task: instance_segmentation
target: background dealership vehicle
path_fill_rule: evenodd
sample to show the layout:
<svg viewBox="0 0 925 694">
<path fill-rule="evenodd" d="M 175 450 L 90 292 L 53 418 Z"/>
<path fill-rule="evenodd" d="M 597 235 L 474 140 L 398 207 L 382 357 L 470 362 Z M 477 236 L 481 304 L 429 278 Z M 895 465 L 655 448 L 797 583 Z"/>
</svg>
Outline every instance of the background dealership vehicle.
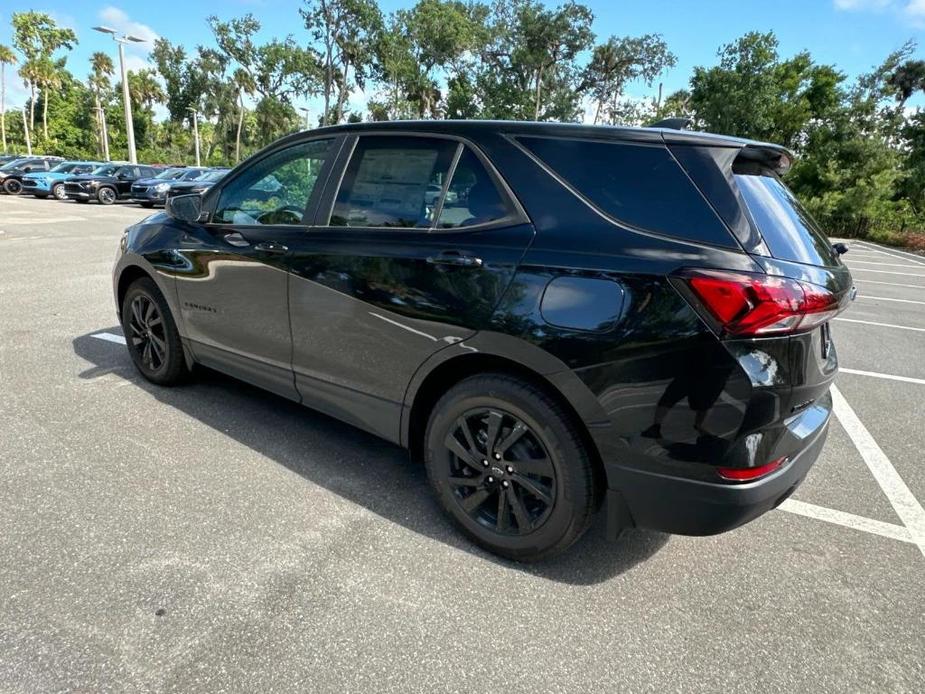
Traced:
<svg viewBox="0 0 925 694">
<path fill-rule="evenodd" d="M 37 156 L 33 157 L 26 157 L 12 160 L 0 167 L 0 188 L 7 194 L 19 194 L 22 190 L 22 177 L 33 172 L 48 171 L 62 161 L 62 157 L 52 156 Z"/>
<path fill-rule="evenodd" d="M 144 207 L 153 207 L 164 202 L 167 192 L 174 183 L 196 179 L 209 170 L 208 168 L 198 167 L 176 167 L 162 171 L 152 178 L 140 179 L 134 182 L 131 187 L 131 199 Z"/>
<path fill-rule="evenodd" d="M 683 131 L 504 122 L 434 121 L 337 126 L 287 137 L 240 165 L 206 194 L 170 197 L 167 212 L 128 229 L 114 272 L 114 290 L 131 357 L 141 373 L 154 383 L 176 384 L 199 362 L 323 411 L 411 449 L 424 462 L 437 497 L 463 531 L 489 550 L 517 559 L 537 559 L 563 550 L 581 536 L 602 504 L 611 531 L 632 525 L 685 534 L 714 534 L 746 523 L 785 500 L 806 475 L 824 441 L 832 406 L 828 391 L 838 366 L 827 322 L 852 300 L 851 273 L 778 177 L 791 164 L 788 151 L 771 144 Z M 429 202 L 427 187 L 441 180 L 446 193 Z"/>
<path fill-rule="evenodd" d="M 54 166 L 49 172 L 25 174 L 22 178 L 22 192 L 40 198 L 46 198 L 52 195 L 55 199 L 62 200 L 66 199 L 64 181 L 71 176 L 90 173 L 104 164 L 100 162 L 76 161 L 66 161 Z"/>
<path fill-rule="evenodd" d="M 134 182 L 140 179 L 153 177 L 162 169 L 144 165 L 126 164 L 124 165 L 109 165 L 101 167 L 91 173 L 68 178 L 65 182 L 66 198 L 86 203 L 91 200 L 96 200 L 102 204 L 109 205 L 121 199 L 128 199 L 131 195 L 131 187 Z"/>
<path fill-rule="evenodd" d="M 173 197 L 180 195 L 195 193 L 203 193 L 224 177 L 231 170 L 226 168 L 214 168 L 209 170 L 193 180 L 189 180 L 179 181 L 172 184 L 167 191 L 167 197 Z"/>
</svg>

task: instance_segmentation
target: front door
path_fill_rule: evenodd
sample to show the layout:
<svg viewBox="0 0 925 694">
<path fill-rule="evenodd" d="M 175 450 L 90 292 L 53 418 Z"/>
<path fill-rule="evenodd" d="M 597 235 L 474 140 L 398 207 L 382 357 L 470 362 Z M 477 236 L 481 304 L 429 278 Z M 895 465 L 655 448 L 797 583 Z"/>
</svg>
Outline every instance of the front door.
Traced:
<svg viewBox="0 0 925 694">
<path fill-rule="evenodd" d="M 469 337 L 487 323 L 534 232 L 530 224 L 481 157 L 454 139 L 423 136 L 367 135 L 359 137 L 339 183 L 333 175 L 314 227 L 290 242 L 290 302 L 295 380 L 304 403 L 398 442 L 402 400 L 415 370 L 436 351 Z"/>
<path fill-rule="evenodd" d="M 312 208 L 316 183 L 326 175 L 325 163 L 335 140 L 327 138 L 281 147 L 225 182 L 217 193 L 208 225 L 193 225 L 181 249 L 186 270 L 177 275 L 178 298 L 186 331 L 197 361 L 285 396 L 299 400 L 293 381 L 291 366 L 291 341 L 288 298 L 287 253 L 293 239 L 306 234 L 305 213 Z"/>
</svg>

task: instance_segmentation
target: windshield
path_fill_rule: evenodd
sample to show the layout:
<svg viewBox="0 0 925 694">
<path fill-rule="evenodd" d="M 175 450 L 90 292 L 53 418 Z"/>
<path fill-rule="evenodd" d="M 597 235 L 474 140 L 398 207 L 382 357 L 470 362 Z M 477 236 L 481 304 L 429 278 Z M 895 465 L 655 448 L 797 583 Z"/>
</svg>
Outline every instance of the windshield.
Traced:
<svg viewBox="0 0 925 694">
<path fill-rule="evenodd" d="M 68 162 L 66 163 L 62 163 L 52 168 L 49 172 L 62 173 L 66 173 L 71 171 L 78 166 L 78 162 Z"/>
<path fill-rule="evenodd" d="M 2 166 L 0 166 L 0 170 L 8 170 L 18 168 L 19 165 L 29 160 L 28 159 L 20 158 L 8 162 Z"/>
<path fill-rule="evenodd" d="M 201 181 L 205 181 L 214 182 L 219 180 L 227 174 L 227 170 L 220 170 L 216 171 L 210 171 L 205 173 L 201 176 L 194 180 Z"/>
<path fill-rule="evenodd" d="M 173 180 L 179 178 L 184 174 L 185 170 L 180 168 L 172 168 L 161 172 L 154 177 L 155 179 L 164 180 Z"/>
<path fill-rule="evenodd" d="M 99 167 L 92 172 L 93 175 L 101 175 L 108 176 L 113 174 L 119 167 L 115 165 L 104 165 Z"/>
<path fill-rule="evenodd" d="M 792 193 L 776 175 L 766 171 L 753 174 L 736 173 L 734 177 L 748 209 L 772 256 L 777 259 L 822 266 L 838 265 L 837 255 L 830 242 L 807 211 Z"/>
</svg>

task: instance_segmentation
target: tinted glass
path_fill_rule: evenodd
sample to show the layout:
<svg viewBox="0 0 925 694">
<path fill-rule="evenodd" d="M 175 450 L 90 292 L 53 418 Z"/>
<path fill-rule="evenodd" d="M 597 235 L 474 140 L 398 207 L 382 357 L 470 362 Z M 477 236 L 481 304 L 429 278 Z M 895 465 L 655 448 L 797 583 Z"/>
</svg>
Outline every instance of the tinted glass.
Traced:
<svg viewBox="0 0 925 694">
<path fill-rule="evenodd" d="M 96 175 L 106 176 L 113 175 L 120 167 L 116 165 L 103 165 L 92 171 L 92 173 Z"/>
<path fill-rule="evenodd" d="M 19 165 L 28 160 L 22 159 L 15 159 L 8 162 L 2 166 L 0 166 L 0 170 L 8 170 L 17 168 Z"/>
<path fill-rule="evenodd" d="M 49 171 L 59 173 L 66 173 L 75 171 L 79 165 L 73 162 L 69 162 L 56 165 Z"/>
<path fill-rule="evenodd" d="M 773 257 L 784 260 L 816 265 L 835 265 L 839 263 L 831 244 L 790 190 L 773 174 L 767 172 L 763 174 L 736 174 L 734 178 L 750 212 Z"/>
<path fill-rule="evenodd" d="M 220 170 L 216 171 L 211 171 L 204 173 L 194 180 L 201 181 L 205 181 L 214 182 L 219 180 L 227 174 L 229 170 Z"/>
<path fill-rule="evenodd" d="M 186 170 L 178 168 L 172 168 L 159 172 L 154 178 L 161 180 L 174 180 L 179 178 L 183 175 Z"/>
<path fill-rule="evenodd" d="M 432 224 L 434 211 L 451 162 L 457 146 L 456 142 L 436 138 L 371 136 L 361 138 L 354 151 L 339 190 L 330 222 L 333 226 L 408 228 L 429 228 Z"/>
<path fill-rule="evenodd" d="M 438 228 L 454 228 L 486 223 L 507 217 L 512 212 L 477 156 L 467 147 L 463 152 L 452 175 L 438 223 Z M 441 192 L 439 186 L 435 192 Z"/>
<path fill-rule="evenodd" d="M 305 210 L 322 168 L 328 156 L 332 139 L 307 142 L 286 148 L 252 165 L 222 190 L 213 218 L 214 222 L 250 225 L 289 225 L 302 223 Z M 226 172 L 212 172 L 222 175 Z"/>
<path fill-rule="evenodd" d="M 638 228 L 666 235 L 722 246 L 737 248 L 737 244 L 730 233 L 665 147 L 566 139 L 538 138 L 519 138 L 520 142 L 537 156 L 592 204 L 616 220 Z"/>
</svg>

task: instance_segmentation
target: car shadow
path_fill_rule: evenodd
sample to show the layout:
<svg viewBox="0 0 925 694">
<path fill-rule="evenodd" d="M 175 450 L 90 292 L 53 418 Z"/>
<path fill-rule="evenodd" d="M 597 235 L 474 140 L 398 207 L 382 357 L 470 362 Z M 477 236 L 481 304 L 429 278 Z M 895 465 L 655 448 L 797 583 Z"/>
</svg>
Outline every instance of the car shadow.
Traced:
<svg viewBox="0 0 925 694">
<path fill-rule="evenodd" d="M 622 574 L 654 554 L 668 541 L 668 534 L 636 529 L 626 530 L 615 542 L 605 538 L 604 518 L 601 513 L 588 533 L 563 555 L 535 564 L 516 563 L 482 551 L 459 533 L 439 507 L 430 490 L 423 466 L 410 460 L 405 450 L 328 416 L 209 369 L 198 368 L 189 385 L 171 388 L 156 386 L 140 377 L 123 346 L 91 336 L 97 333 L 121 334 L 120 328 L 112 327 L 74 338 L 73 351 L 92 366 L 78 375 L 83 379 L 94 379 L 111 374 L 132 382 L 161 402 L 219 431 L 317 485 L 327 489 L 392 522 L 485 560 L 557 582 L 579 585 L 596 584 Z M 307 449 L 312 452 L 310 457 L 300 454 Z M 357 456 L 357 448 L 362 448 L 364 456 Z"/>
</svg>

